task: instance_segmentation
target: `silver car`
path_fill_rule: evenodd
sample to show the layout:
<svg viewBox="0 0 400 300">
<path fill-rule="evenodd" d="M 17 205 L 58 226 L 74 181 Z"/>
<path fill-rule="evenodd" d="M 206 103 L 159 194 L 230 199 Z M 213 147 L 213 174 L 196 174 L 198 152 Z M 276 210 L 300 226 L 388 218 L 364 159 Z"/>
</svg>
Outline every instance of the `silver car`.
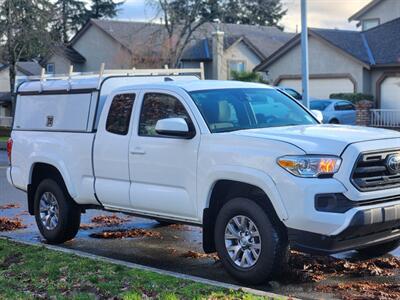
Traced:
<svg viewBox="0 0 400 300">
<path fill-rule="evenodd" d="M 323 122 L 326 123 L 337 124 L 341 124 L 356 125 L 356 109 L 353 103 L 349 102 L 351 101 L 336 99 L 320 99 L 316 100 L 310 100 L 310 110 L 318 110 L 322 112 L 323 116 Z"/>
</svg>

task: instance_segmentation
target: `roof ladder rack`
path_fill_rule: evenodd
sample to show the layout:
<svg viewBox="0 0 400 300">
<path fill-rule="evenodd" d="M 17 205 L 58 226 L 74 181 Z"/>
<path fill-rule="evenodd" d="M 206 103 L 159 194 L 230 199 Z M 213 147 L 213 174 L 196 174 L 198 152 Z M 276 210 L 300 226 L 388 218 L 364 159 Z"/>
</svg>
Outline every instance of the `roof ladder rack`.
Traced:
<svg viewBox="0 0 400 300">
<path fill-rule="evenodd" d="M 199 68 L 171 68 L 167 65 L 160 69 L 138 69 L 134 68 L 130 69 L 117 69 L 115 70 L 111 69 L 109 70 L 105 69 L 105 63 L 101 63 L 100 69 L 98 73 L 94 72 L 73 72 L 73 67 L 74 66 L 70 65 L 68 74 L 46 74 L 46 70 L 42 68 L 40 76 L 24 76 L 23 79 L 25 81 L 40 81 L 42 87 L 42 83 L 48 80 L 68 80 L 70 87 L 71 85 L 71 80 L 78 77 L 98 77 L 99 85 L 101 84 L 103 77 L 110 76 L 120 75 L 127 76 L 168 76 L 191 75 L 198 75 L 199 78 L 203 80 L 205 79 L 204 67 L 204 63 L 201 61 Z"/>
</svg>

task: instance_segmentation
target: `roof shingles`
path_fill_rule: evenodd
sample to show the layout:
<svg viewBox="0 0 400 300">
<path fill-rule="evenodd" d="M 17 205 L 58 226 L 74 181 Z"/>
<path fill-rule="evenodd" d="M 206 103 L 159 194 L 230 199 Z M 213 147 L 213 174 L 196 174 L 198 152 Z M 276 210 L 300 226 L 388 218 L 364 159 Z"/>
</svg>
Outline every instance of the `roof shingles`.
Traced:
<svg viewBox="0 0 400 300">
<path fill-rule="evenodd" d="M 167 35 L 165 31 L 165 27 L 161 24 L 128 21 L 108 20 L 91 20 L 91 22 L 99 27 L 114 39 L 133 52 L 147 43 L 151 44 L 152 50 L 156 52 L 161 50 L 164 45 Z M 219 30 L 225 32 L 225 49 L 231 45 L 241 37 L 245 37 L 248 40 L 266 57 L 274 52 L 291 38 L 293 34 L 284 32 L 275 27 L 265 26 L 257 26 L 237 24 L 219 24 Z M 212 47 L 210 40 L 212 33 L 217 30 L 217 24 L 213 23 L 206 23 L 201 26 L 193 33 L 192 40 L 183 55 L 183 60 L 208 60 L 212 59 Z"/>
<path fill-rule="evenodd" d="M 365 31 L 355 31 L 331 29 L 310 28 L 310 33 L 326 41 L 336 47 L 342 50 L 364 64 L 371 67 L 383 65 L 400 65 L 400 18 L 398 18 Z M 300 35 L 298 35 L 280 48 L 255 68 L 258 71 L 264 70 L 278 59 L 282 55 L 300 42 Z"/>
</svg>

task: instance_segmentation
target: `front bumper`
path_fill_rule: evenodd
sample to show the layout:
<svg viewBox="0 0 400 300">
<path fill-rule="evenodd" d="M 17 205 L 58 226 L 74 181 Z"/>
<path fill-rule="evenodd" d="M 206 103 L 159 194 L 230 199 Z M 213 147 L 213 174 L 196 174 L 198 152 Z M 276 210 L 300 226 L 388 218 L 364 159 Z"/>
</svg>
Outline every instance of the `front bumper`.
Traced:
<svg viewBox="0 0 400 300">
<path fill-rule="evenodd" d="M 387 205 L 389 206 L 371 208 L 357 211 L 352 218 L 348 226 L 343 231 L 336 235 L 329 236 L 295 229 L 288 228 L 288 235 L 292 248 L 309 253 L 320 254 L 330 254 L 366 247 L 391 241 L 391 240 L 400 239 L 400 204 Z"/>
</svg>

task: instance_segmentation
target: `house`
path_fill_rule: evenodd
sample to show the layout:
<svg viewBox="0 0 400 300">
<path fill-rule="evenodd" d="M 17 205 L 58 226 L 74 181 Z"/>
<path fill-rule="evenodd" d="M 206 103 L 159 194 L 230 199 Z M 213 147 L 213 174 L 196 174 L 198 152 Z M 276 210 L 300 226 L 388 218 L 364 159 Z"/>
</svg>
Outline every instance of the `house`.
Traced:
<svg viewBox="0 0 400 300">
<path fill-rule="evenodd" d="M 9 68 L 8 64 L 0 64 L 0 117 L 9 116 L 11 115 L 11 96 L 10 85 Z M 41 67 L 38 62 L 33 61 L 21 62 L 23 61 L 17 63 L 16 67 L 17 71 L 17 76 L 25 76 L 40 75 L 41 71 Z"/>
<path fill-rule="evenodd" d="M 400 109 L 400 17 L 364 31 L 354 31 L 330 29 L 320 29 L 312 28 L 308 30 L 309 40 L 309 48 L 310 96 L 320 98 L 327 98 L 333 93 L 359 92 L 374 95 L 377 108 Z M 297 35 L 254 69 L 258 71 L 266 72 L 270 81 L 276 85 L 286 86 L 301 90 L 301 35 Z"/>
<path fill-rule="evenodd" d="M 353 21 L 357 21 L 357 27 L 361 27 L 361 30 L 364 31 L 372 28 L 379 25 L 390 21 L 400 17 L 400 0 L 374 0 L 370 2 L 360 10 L 358 11 L 349 18 L 349 22 Z"/>
<path fill-rule="evenodd" d="M 165 28 L 162 24 L 111 20 L 96 20 L 92 19 L 75 35 L 67 45 L 54 47 L 48 57 L 42 62 L 48 73 L 67 73 L 71 64 L 75 71 L 86 72 L 98 71 L 100 66 L 103 61 L 108 69 L 122 69 L 152 67 L 161 67 L 165 59 L 168 40 Z M 282 31 L 274 27 L 231 24 L 220 24 L 206 23 L 197 29 L 182 55 L 181 67 L 189 68 L 194 66 L 198 67 L 200 62 L 205 62 L 205 78 L 225 79 L 229 78 L 232 70 L 243 71 L 251 71 L 257 65 L 289 40 L 293 35 Z"/>
</svg>

